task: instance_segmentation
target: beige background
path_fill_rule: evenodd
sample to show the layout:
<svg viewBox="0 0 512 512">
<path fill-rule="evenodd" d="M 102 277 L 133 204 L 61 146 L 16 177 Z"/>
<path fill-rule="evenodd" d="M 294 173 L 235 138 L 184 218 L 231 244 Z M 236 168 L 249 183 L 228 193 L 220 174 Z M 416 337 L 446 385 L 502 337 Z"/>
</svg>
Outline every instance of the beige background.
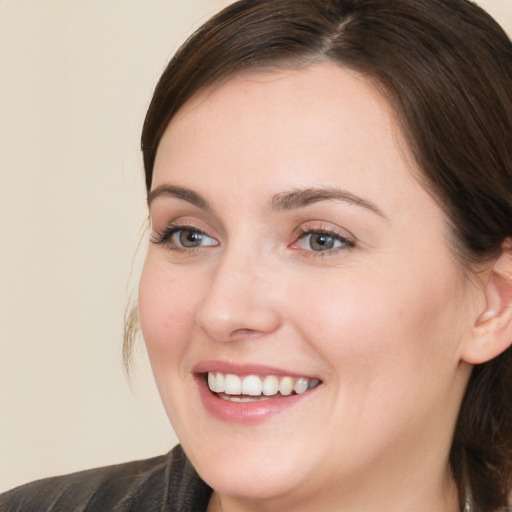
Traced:
<svg viewBox="0 0 512 512">
<path fill-rule="evenodd" d="M 154 387 L 143 349 L 138 352 L 136 374 L 130 383 L 122 373 L 121 336 L 124 307 L 136 284 L 144 251 L 144 240 L 136 253 L 146 216 L 141 162 L 138 149 L 140 127 L 155 82 L 175 47 L 200 23 L 229 0 L 0 0 L 0 491 L 35 478 L 164 453 L 176 442 Z M 512 0 L 484 0 L 480 1 L 512 34 Z"/>
</svg>

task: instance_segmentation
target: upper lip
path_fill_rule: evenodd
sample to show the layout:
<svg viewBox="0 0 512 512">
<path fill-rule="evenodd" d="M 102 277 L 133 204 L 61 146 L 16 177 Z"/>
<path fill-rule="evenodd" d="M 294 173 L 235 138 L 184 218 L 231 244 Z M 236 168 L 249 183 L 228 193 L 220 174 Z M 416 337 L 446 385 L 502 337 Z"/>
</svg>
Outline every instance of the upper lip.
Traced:
<svg viewBox="0 0 512 512">
<path fill-rule="evenodd" d="M 314 375 L 276 367 L 258 364 L 242 364 L 219 360 L 210 360 L 206 361 L 201 361 L 193 367 L 193 372 L 199 374 L 210 372 L 219 372 L 225 374 L 232 374 L 240 376 L 256 375 L 261 376 L 271 375 L 278 376 L 287 376 L 299 378 L 304 377 L 309 379 L 320 378 Z"/>
</svg>

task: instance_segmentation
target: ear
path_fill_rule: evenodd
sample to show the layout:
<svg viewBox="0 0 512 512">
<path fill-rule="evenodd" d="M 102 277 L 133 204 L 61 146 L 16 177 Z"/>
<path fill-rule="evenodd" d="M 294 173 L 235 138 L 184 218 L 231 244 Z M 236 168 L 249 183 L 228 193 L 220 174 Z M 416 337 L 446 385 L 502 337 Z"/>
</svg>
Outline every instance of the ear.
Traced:
<svg viewBox="0 0 512 512">
<path fill-rule="evenodd" d="M 472 334 L 465 344 L 461 359 L 470 364 L 479 364 L 489 361 L 500 354 L 512 345 L 512 239 L 506 239 L 502 246 L 501 253 L 487 270 L 482 273 L 483 285 L 483 292 L 485 296 L 485 308 L 478 316 L 472 330 Z"/>
</svg>

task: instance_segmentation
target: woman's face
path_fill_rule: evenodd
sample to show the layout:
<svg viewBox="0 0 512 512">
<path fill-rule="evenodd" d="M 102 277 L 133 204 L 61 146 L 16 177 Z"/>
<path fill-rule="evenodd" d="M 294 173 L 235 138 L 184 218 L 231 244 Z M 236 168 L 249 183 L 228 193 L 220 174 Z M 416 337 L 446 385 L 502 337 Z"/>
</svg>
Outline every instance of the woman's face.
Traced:
<svg viewBox="0 0 512 512">
<path fill-rule="evenodd" d="M 329 495 L 333 503 L 360 503 L 362 491 L 368 504 L 378 499 L 381 508 L 397 489 L 414 488 L 414 497 L 432 496 L 446 484 L 446 467 L 453 426 L 470 369 L 459 358 L 479 304 L 450 251 L 444 212 L 418 183 L 389 105 L 363 77 L 326 62 L 303 69 L 241 75 L 190 100 L 169 125 L 158 148 L 150 197 L 151 240 L 140 285 L 140 320 L 156 381 L 170 420 L 184 448 L 200 475 L 218 492 L 236 499 L 288 504 Z"/>
</svg>

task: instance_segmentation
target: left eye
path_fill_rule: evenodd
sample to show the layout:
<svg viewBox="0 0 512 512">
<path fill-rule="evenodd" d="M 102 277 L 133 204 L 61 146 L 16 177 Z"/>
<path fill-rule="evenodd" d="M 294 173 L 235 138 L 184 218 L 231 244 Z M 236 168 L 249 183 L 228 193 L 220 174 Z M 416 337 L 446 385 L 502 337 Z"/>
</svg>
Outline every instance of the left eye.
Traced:
<svg viewBox="0 0 512 512">
<path fill-rule="evenodd" d="M 185 228 L 181 228 L 174 231 L 171 237 L 171 241 L 176 245 L 186 248 L 193 248 L 203 246 L 210 246 L 217 245 L 217 242 L 212 238 L 202 232 L 190 229 Z"/>
<path fill-rule="evenodd" d="M 343 237 L 333 233 L 321 232 L 308 232 L 303 234 L 298 243 L 298 244 L 301 249 L 319 252 L 327 251 L 343 247 L 353 247 L 353 242 Z"/>
</svg>

